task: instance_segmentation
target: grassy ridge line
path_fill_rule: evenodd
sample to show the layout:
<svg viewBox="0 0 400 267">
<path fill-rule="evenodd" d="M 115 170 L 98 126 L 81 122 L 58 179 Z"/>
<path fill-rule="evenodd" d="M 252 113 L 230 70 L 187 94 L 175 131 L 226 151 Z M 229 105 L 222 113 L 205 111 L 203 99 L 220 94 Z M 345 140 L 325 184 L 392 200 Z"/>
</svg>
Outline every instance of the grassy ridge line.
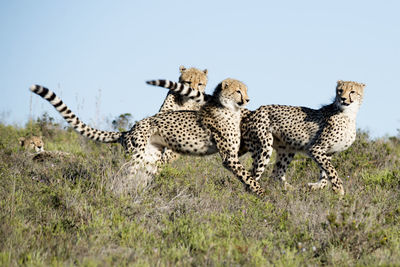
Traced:
<svg viewBox="0 0 400 267">
<path fill-rule="evenodd" d="M 319 173 L 315 164 L 305 157 L 297 156 L 287 172 L 288 180 L 297 188 L 292 192 L 285 192 L 268 177 L 272 169 L 270 165 L 260 182 L 267 192 L 267 198 L 263 201 L 252 195 L 228 172 L 223 168 L 219 157 L 183 157 L 171 165 L 165 166 L 152 183 L 143 189 L 137 188 L 124 195 L 114 194 L 110 186 L 126 160 L 120 146 L 95 143 L 83 138 L 70 130 L 61 130 L 50 123 L 32 123 L 24 129 L 0 124 L 0 265 L 137 265 L 249 265 L 254 266 L 277 265 L 357 265 L 400 264 L 400 141 L 396 138 L 371 141 L 366 133 L 360 132 L 356 141 L 350 149 L 334 157 L 334 164 L 344 181 L 346 195 L 341 199 L 328 189 L 320 192 L 306 192 L 307 182 L 317 180 Z M 32 162 L 31 157 L 18 148 L 17 138 L 31 132 L 44 134 L 47 149 L 71 152 L 75 157 L 61 161 Z M 248 168 L 251 160 L 246 156 L 243 160 Z"/>
</svg>

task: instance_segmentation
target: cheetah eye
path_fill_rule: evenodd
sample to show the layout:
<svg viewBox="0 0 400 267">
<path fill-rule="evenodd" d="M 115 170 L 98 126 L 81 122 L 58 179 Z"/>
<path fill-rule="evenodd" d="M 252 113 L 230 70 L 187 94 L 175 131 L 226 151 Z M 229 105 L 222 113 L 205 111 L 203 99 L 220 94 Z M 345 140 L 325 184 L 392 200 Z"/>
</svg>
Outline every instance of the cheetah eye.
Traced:
<svg viewBox="0 0 400 267">
<path fill-rule="evenodd" d="M 355 92 L 354 90 L 349 93 L 353 94 L 355 93 Z"/>
<path fill-rule="evenodd" d="M 189 81 L 186 81 L 183 83 L 189 84 L 189 85 L 193 82 Z"/>
<path fill-rule="evenodd" d="M 239 94 L 242 94 L 240 90 L 235 91 Z"/>
<path fill-rule="evenodd" d="M 202 83 L 198 83 L 198 86 L 202 86 L 204 84 Z"/>
</svg>

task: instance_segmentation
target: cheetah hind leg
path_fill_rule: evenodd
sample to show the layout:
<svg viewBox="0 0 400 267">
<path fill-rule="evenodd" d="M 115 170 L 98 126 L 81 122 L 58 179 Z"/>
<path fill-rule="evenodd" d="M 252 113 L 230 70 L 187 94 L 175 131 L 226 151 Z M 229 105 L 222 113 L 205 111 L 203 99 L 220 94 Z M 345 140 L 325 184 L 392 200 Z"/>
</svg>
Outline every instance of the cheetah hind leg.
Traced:
<svg viewBox="0 0 400 267">
<path fill-rule="evenodd" d="M 294 188 L 291 184 L 287 182 L 285 175 L 287 170 L 287 168 L 293 159 L 295 154 L 296 153 L 286 151 L 284 150 L 279 150 L 278 148 L 277 152 L 276 161 L 273 171 L 272 176 L 273 176 L 275 180 L 280 181 L 283 186 L 284 190 L 293 190 Z"/>
<path fill-rule="evenodd" d="M 261 137 L 262 141 L 261 139 L 252 149 L 253 166 L 252 171 L 252 175 L 257 182 L 261 177 L 265 170 L 265 169 L 269 162 L 272 154 L 273 149 L 272 147 L 273 139 L 272 134 L 265 135 L 265 134 Z M 259 137 L 260 138 L 260 134 Z"/>
<path fill-rule="evenodd" d="M 140 173 L 145 174 L 149 176 L 154 176 L 158 174 L 159 166 L 163 162 L 162 158 L 162 154 L 163 148 L 151 144 L 147 144 L 144 150 L 137 149 L 136 154 L 131 161 L 131 165 L 130 169 L 132 174 L 136 174 Z"/>
<path fill-rule="evenodd" d="M 342 180 L 339 178 L 337 172 L 331 162 L 331 157 L 322 151 L 319 147 L 315 147 L 314 149 L 310 150 L 310 155 L 314 161 L 318 164 L 320 168 L 325 174 L 325 175 L 331 183 L 332 185 L 332 190 L 336 193 L 340 195 L 344 195 L 344 191 L 343 184 Z M 315 183 L 317 184 L 316 186 L 312 185 L 311 186 L 316 189 L 321 189 L 317 186 L 322 186 L 325 182 L 323 181 L 327 179 L 321 175 L 321 178 L 319 182 Z"/>
<path fill-rule="evenodd" d="M 157 173 L 158 171 L 158 163 L 161 158 L 161 148 L 148 143 L 146 146 L 132 147 L 131 152 L 131 160 L 130 160 L 122 166 L 120 170 L 113 178 L 111 189 L 118 194 L 130 194 L 141 191 L 147 187 L 151 182 Z"/>
<path fill-rule="evenodd" d="M 167 148 L 164 148 L 162 153 L 161 158 L 159 162 L 159 164 L 163 164 L 162 165 L 171 163 L 179 158 L 179 154 L 166 147 Z"/>
</svg>

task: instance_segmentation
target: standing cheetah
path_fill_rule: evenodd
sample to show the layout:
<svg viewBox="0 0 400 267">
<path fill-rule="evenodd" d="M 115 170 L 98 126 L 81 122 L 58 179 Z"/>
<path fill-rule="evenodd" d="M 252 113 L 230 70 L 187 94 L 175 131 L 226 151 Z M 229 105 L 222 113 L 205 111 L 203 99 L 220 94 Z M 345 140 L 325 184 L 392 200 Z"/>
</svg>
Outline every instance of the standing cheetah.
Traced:
<svg viewBox="0 0 400 267">
<path fill-rule="evenodd" d="M 337 81 L 335 102 L 316 110 L 304 107 L 298 107 L 278 105 L 272 105 L 262 106 L 253 112 L 242 108 L 241 134 L 241 146 L 239 154 L 243 154 L 248 151 L 252 152 L 253 164 L 252 176 L 257 180 L 261 177 L 272 153 L 272 148 L 276 149 L 277 157 L 272 176 L 283 182 L 285 187 L 290 186 L 286 181 L 285 174 L 288 166 L 297 152 L 303 152 L 310 156 L 320 167 L 320 180 L 316 183 L 309 183 L 308 186 L 312 189 L 323 189 L 327 184 L 328 179 L 332 184 L 332 188 L 336 193 L 344 194 L 343 184 L 331 162 L 331 158 L 334 153 L 345 150 L 354 142 L 356 135 L 356 116 L 363 98 L 365 84 L 349 81 Z M 200 94 L 179 83 L 174 86 L 174 90 L 187 95 L 202 104 L 208 101 L 209 96 Z"/>
<path fill-rule="evenodd" d="M 238 158 L 238 153 L 240 141 L 240 116 L 241 110 L 249 100 L 247 96 L 247 87 L 242 83 L 233 79 L 226 79 L 219 84 L 208 102 L 198 111 L 180 111 L 162 112 L 137 122 L 129 132 L 110 132 L 102 131 L 92 128 L 81 122 L 63 102 L 52 92 L 46 88 L 36 85 L 30 86 L 32 91 L 49 101 L 61 114 L 74 129 L 83 135 L 93 140 L 104 142 L 116 142 L 121 143 L 132 157 L 133 163 L 139 168 L 144 167 L 149 173 L 157 173 L 157 164 L 165 147 L 182 154 L 201 155 L 207 155 L 219 152 L 224 166 L 230 170 L 245 184 L 249 186 L 252 191 L 259 195 L 263 195 L 263 190 L 244 168 Z"/>
<path fill-rule="evenodd" d="M 332 184 L 332 189 L 337 193 L 344 195 L 343 183 L 331 162 L 332 155 L 347 149 L 354 141 L 356 137 L 356 117 L 363 98 L 365 84 L 349 81 L 338 80 L 336 88 L 336 96 L 334 102 L 317 110 L 304 107 L 298 107 L 275 105 L 263 106 L 253 112 L 246 112 L 243 117 L 242 130 L 243 146 L 257 155 L 252 157 L 256 159 L 253 166 L 253 175 L 259 179 L 272 153 L 272 146 L 277 152 L 277 157 L 272 176 L 287 185 L 285 174 L 288 166 L 297 152 L 303 152 L 312 158 L 318 165 L 320 169 L 320 178 L 318 182 L 307 184 L 312 189 L 321 189 L 326 186 L 328 179 Z"/>
</svg>

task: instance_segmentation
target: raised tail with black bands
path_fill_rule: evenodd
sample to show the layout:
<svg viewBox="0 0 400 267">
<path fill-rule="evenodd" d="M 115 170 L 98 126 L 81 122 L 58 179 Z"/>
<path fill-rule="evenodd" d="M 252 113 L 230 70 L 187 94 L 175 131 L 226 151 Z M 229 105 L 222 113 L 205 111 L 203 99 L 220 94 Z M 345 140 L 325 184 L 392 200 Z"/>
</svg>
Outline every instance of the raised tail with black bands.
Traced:
<svg viewBox="0 0 400 267">
<path fill-rule="evenodd" d="M 39 85 L 32 85 L 30 88 L 31 91 L 45 99 L 53 105 L 54 107 L 73 128 L 79 133 L 84 136 L 93 140 L 102 142 L 106 143 L 110 143 L 119 142 L 121 137 L 125 133 L 121 132 L 116 132 L 102 131 L 91 127 L 80 121 L 78 117 L 70 110 L 56 94 L 47 88 Z"/>
<path fill-rule="evenodd" d="M 203 104 L 208 101 L 208 100 L 210 96 L 199 91 L 193 88 L 188 85 L 182 83 L 170 81 L 168 80 L 150 80 L 152 81 L 148 81 L 145 83 L 152 85 L 166 88 L 173 92 L 178 94 L 189 98 L 200 104 Z"/>
</svg>

